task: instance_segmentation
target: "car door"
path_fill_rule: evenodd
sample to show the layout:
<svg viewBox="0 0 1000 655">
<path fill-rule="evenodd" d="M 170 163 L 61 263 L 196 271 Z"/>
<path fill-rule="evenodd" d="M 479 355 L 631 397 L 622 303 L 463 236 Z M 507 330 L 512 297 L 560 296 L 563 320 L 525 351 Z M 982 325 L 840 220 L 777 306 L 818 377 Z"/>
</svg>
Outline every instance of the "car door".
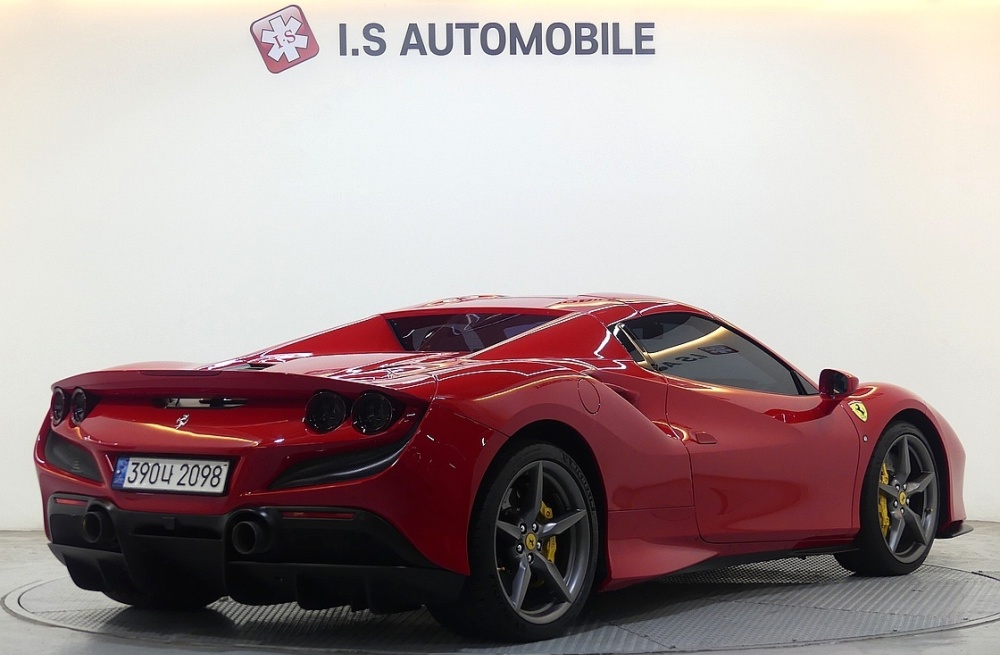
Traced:
<svg viewBox="0 0 1000 655">
<path fill-rule="evenodd" d="M 774 355 L 734 329 L 706 317 L 684 312 L 665 312 L 630 320 L 623 325 L 645 353 L 646 365 L 663 374 L 668 382 L 667 418 L 688 448 L 691 461 L 697 521 L 703 538 L 710 542 L 821 541 L 850 534 L 856 512 L 854 492 L 861 439 L 846 411 L 834 400 L 822 397 L 812 384 Z"/>
</svg>

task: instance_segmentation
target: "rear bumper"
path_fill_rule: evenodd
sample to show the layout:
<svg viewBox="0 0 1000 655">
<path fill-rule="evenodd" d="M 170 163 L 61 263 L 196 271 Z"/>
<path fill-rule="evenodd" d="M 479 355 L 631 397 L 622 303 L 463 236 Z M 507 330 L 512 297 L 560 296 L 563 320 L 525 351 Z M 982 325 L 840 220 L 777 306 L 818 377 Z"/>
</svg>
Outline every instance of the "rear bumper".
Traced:
<svg viewBox="0 0 1000 655">
<path fill-rule="evenodd" d="M 229 516 L 245 507 L 347 507 L 372 513 L 390 524 L 434 566 L 465 575 L 469 573 L 467 537 L 474 496 L 488 464 L 507 437 L 446 408 L 430 405 L 411 439 L 389 468 L 366 477 L 291 488 L 272 489 L 275 480 L 302 461 L 329 464 L 330 446 L 318 439 L 305 444 L 279 444 L 267 440 L 285 428 L 284 423 L 263 425 L 259 432 L 272 434 L 251 447 L 242 441 L 232 445 L 234 436 L 171 435 L 172 430 L 151 430 L 164 440 L 135 446 L 134 421 L 95 422 L 93 416 L 87 419 L 99 437 L 64 422 L 53 429 L 46 418 L 36 442 L 35 461 L 43 504 L 54 495 L 69 494 L 102 499 L 125 511 L 178 516 Z M 111 485 L 118 456 L 132 454 L 229 458 L 234 462 L 226 495 L 133 492 L 113 489 Z M 77 472 L 70 461 L 64 469 L 44 456 L 49 435 L 53 433 L 86 450 L 97 463 L 101 480 L 89 479 Z M 53 536 L 46 521 L 47 535 Z"/>
<path fill-rule="evenodd" d="M 104 499 L 57 493 L 48 500 L 47 511 L 52 541 L 50 548 L 66 566 L 74 582 L 82 588 L 100 591 L 139 592 L 156 596 L 229 596 L 239 602 L 255 605 L 297 601 L 303 608 L 314 609 L 344 605 L 380 612 L 407 610 L 423 604 L 450 601 L 457 598 L 465 577 L 435 566 L 420 554 L 399 532 L 373 513 L 350 508 L 312 507 L 249 507 L 221 515 L 176 515 L 122 510 Z"/>
</svg>

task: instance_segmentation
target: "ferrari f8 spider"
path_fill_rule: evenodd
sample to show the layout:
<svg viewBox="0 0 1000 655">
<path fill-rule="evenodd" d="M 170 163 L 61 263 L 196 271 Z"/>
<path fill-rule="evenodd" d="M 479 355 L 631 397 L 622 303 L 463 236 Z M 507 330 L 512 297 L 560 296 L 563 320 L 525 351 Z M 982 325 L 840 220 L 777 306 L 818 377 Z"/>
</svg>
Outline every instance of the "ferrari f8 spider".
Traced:
<svg viewBox="0 0 1000 655">
<path fill-rule="evenodd" d="M 921 566 L 935 540 L 968 532 L 962 494 L 965 453 L 950 425 L 918 396 L 888 383 L 865 383 L 839 370 L 823 370 L 816 382 L 747 334 L 704 310 L 654 297 L 597 294 L 568 297 L 468 296 L 386 313 L 241 357 L 207 365 L 156 362 L 85 373 L 56 382 L 34 453 L 51 547 L 77 585 L 130 605 L 176 610 L 202 607 L 225 595 L 248 605 L 297 601 L 304 609 L 342 606 L 387 613 L 425 606 L 443 625 L 461 632 L 514 642 L 558 636 L 574 620 L 591 594 L 682 571 L 795 555 L 833 554 L 844 567 L 863 575 L 903 575 Z"/>
</svg>

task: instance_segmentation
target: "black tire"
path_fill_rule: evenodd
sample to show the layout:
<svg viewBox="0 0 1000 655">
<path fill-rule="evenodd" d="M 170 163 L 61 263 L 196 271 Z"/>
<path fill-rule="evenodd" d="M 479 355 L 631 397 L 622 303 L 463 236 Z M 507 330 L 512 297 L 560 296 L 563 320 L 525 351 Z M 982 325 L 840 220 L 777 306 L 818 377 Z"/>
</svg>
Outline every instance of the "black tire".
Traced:
<svg viewBox="0 0 1000 655">
<path fill-rule="evenodd" d="M 548 443 L 527 440 L 499 459 L 485 478 L 470 524 L 469 551 L 471 573 L 457 603 L 428 607 L 432 614 L 443 626 L 466 636 L 521 643 L 560 636 L 585 606 L 593 584 L 599 552 L 597 507 L 589 482 L 578 464 L 564 451 Z"/>
<path fill-rule="evenodd" d="M 917 569 L 929 554 L 937 530 L 940 495 L 940 481 L 931 444 L 918 427 L 906 422 L 897 422 L 890 425 L 879 439 L 865 474 L 860 501 L 860 529 L 856 541 L 857 550 L 838 554 L 836 558 L 844 568 L 862 575 L 877 576 L 905 575 Z"/>
<path fill-rule="evenodd" d="M 102 592 L 108 597 L 117 602 L 134 607 L 138 609 L 168 611 L 194 611 L 199 610 L 214 602 L 220 597 L 216 594 L 211 594 L 204 592 L 193 591 L 189 594 L 174 596 L 148 594 L 135 589 L 116 589 L 106 589 Z"/>
</svg>

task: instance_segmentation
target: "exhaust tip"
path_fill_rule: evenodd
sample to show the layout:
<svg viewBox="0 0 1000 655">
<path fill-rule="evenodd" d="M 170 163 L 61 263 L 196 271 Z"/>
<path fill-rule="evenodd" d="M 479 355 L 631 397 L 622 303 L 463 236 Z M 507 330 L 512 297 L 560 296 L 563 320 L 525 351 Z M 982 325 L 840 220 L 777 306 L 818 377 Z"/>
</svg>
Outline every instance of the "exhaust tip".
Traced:
<svg viewBox="0 0 1000 655">
<path fill-rule="evenodd" d="M 114 537 L 114 528 L 110 516 L 106 511 L 98 509 L 89 511 L 83 516 L 81 530 L 84 541 L 92 545 L 102 545 L 110 543 Z"/>
<path fill-rule="evenodd" d="M 253 555 L 265 552 L 270 544 L 266 526 L 254 520 L 243 520 L 233 526 L 231 534 L 231 542 L 235 551 L 241 555 Z"/>
</svg>

